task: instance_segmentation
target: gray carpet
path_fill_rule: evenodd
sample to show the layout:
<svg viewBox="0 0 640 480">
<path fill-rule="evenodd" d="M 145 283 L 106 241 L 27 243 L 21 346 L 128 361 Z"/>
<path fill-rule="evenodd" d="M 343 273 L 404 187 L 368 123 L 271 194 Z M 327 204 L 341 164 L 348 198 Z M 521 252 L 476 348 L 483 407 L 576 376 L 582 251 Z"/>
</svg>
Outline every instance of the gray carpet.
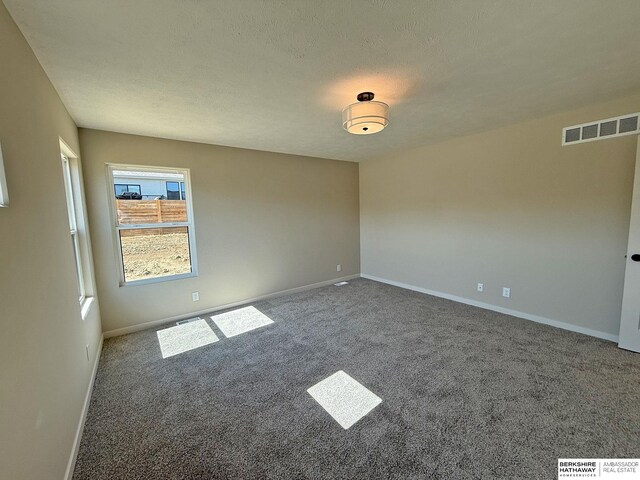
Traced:
<svg viewBox="0 0 640 480">
<path fill-rule="evenodd" d="M 558 457 L 640 457 L 640 355 L 620 350 L 613 343 L 359 278 L 342 287 L 328 287 L 252 304 L 275 323 L 228 339 L 207 319 L 220 341 L 163 360 L 155 331 L 149 330 L 105 341 L 73 479 L 81 479 L 338 478 L 555 479 Z M 341 369 L 384 400 L 376 408 L 346 431 L 308 394 L 307 389 Z"/>
</svg>

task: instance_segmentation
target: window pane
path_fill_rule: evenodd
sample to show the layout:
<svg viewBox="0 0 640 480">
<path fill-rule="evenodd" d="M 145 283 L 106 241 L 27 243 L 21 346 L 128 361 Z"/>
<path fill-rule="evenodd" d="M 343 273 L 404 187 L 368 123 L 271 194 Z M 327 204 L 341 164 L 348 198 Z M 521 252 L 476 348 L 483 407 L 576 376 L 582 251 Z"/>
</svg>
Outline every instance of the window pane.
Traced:
<svg viewBox="0 0 640 480">
<path fill-rule="evenodd" d="M 117 220 L 119 225 L 166 223 L 187 222 L 186 200 L 141 200 L 115 199 L 116 204 Z"/>
<path fill-rule="evenodd" d="M 152 228 L 129 230 L 119 230 L 125 281 L 131 281 L 168 276 L 188 273 L 192 271 L 187 227 L 173 227 L 169 228 Z"/>
<path fill-rule="evenodd" d="M 65 191 L 67 203 L 67 208 L 69 221 L 69 225 L 71 230 L 77 230 L 76 212 L 74 198 L 73 186 L 71 176 L 71 170 L 69 160 L 65 157 L 63 157 L 63 175 L 65 186 Z"/>
<path fill-rule="evenodd" d="M 167 195 L 167 199 L 172 200 L 180 200 L 179 182 L 166 182 Z"/>
<path fill-rule="evenodd" d="M 127 185 L 127 191 L 136 193 L 141 194 L 141 189 L 140 185 Z"/>
<path fill-rule="evenodd" d="M 82 268 L 78 236 L 78 232 L 74 232 L 70 235 L 72 236 L 72 240 L 76 270 L 77 277 L 78 283 L 78 291 L 80 302 L 84 299 L 85 295 L 84 288 L 84 282 L 82 272 Z"/>
<path fill-rule="evenodd" d="M 115 186 L 115 195 L 118 196 L 127 191 L 127 185 L 117 184 Z"/>
<path fill-rule="evenodd" d="M 181 192 L 181 198 L 182 200 L 186 200 L 185 186 L 184 182 L 180 182 Z"/>
<path fill-rule="evenodd" d="M 82 210 L 77 211 L 74 196 L 74 185 L 72 177 L 76 172 L 72 173 L 71 160 L 62 155 L 62 161 L 64 185 L 67 203 L 67 208 L 70 227 L 70 233 L 72 242 L 77 281 L 78 296 L 81 303 L 85 296 L 85 289 L 82 260 L 81 255 L 79 233 L 78 228 L 77 215 L 82 215 Z"/>
</svg>

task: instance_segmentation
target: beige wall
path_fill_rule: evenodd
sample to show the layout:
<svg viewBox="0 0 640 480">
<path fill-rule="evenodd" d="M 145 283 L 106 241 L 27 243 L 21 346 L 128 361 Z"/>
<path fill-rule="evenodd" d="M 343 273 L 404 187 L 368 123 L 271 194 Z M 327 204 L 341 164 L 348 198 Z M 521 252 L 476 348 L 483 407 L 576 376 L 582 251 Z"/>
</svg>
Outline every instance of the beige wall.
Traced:
<svg viewBox="0 0 640 480">
<path fill-rule="evenodd" d="M 320 159 L 80 129 L 87 198 L 104 330 L 108 331 L 215 307 L 270 293 L 359 273 L 359 239 L 358 164 Z M 189 168 L 191 175 L 199 276 L 154 284 L 120 287 L 108 204 L 112 192 L 106 181 L 106 163 L 121 163 Z M 200 291 L 200 301 L 192 302 L 192 291 Z M 342 272 L 336 272 L 336 264 L 342 264 Z"/>
<path fill-rule="evenodd" d="M 1 2 L 0 4 L 0 134 L 11 204 L 10 208 L 0 208 L 0 350 L 0 477 L 14 480 L 55 479 L 63 478 L 71 452 L 100 338 L 101 330 L 97 303 L 83 322 L 78 303 L 74 261 L 69 232 L 60 158 L 59 136 L 78 153 L 77 129 L 29 47 Z M 85 345 L 89 345 L 90 359 L 86 358 Z"/>
<path fill-rule="evenodd" d="M 631 136 L 565 147 L 561 147 L 561 127 L 639 111 L 640 95 L 605 104 L 552 116 L 389 156 L 363 161 L 360 168 L 362 273 L 418 287 L 535 315 L 614 335 L 618 333 L 635 155 L 636 137 Z M 512 287 L 512 299 L 501 297 L 502 286 Z M 484 282 L 485 293 L 476 292 L 477 282 Z"/>
</svg>

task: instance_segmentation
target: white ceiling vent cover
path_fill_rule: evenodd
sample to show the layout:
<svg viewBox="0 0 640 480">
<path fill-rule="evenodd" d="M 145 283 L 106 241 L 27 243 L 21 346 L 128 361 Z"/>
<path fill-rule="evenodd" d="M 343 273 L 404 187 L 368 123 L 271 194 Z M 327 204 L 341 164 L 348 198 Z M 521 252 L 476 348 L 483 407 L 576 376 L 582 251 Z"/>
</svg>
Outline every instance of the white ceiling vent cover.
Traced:
<svg viewBox="0 0 640 480">
<path fill-rule="evenodd" d="M 640 113 L 634 113 L 625 115 L 563 128 L 562 135 L 562 145 L 568 145 L 623 136 L 640 133 Z"/>
</svg>

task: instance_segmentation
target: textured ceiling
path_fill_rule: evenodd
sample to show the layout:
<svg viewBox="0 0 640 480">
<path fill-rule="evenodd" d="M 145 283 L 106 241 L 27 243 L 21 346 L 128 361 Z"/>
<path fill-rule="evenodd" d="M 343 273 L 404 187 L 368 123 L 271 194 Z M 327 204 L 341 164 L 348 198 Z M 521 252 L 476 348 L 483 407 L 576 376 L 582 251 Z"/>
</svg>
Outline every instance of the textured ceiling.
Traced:
<svg viewBox="0 0 640 480">
<path fill-rule="evenodd" d="M 462 1 L 254 0 L 4 0 L 78 125 L 84 127 L 272 151 L 348 160 L 355 160 L 436 141 L 636 92 L 640 85 L 639 0 L 466 0 Z M 373 136 L 353 136 L 341 130 L 341 109 L 363 90 L 375 91 L 376 99 L 390 103 L 391 124 L 385 131 Z"/>
</svg>

